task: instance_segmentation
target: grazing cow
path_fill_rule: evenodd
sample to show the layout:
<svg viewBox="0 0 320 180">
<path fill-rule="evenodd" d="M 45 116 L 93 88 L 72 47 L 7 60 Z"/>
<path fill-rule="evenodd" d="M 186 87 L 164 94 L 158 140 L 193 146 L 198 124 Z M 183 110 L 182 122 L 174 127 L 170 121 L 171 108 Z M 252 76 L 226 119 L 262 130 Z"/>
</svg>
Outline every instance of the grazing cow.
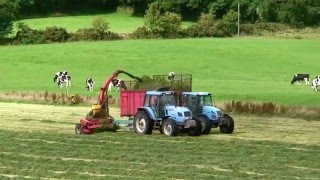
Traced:
<svg viewBox="0 0 320 180">
<path fill-rule="evenodd" d="M 309 79 L 309 74 L 295 74 L 293 77 L 292 82 L 291 80 L 291 84 L 295 84 L 293 83 L 297 82 L 297 84 L 300 84 L 300 81 L 305 81 L 305 85 L 309 85 L 310 84 Z"/>
<path fill-rule="evenodd" d="M 53 79 L 54 81 L 55 83 L 56 81 L 57 80 L 59 76 L 68 75 L 68 72 L 66 71 L 59 71 L 58 73 L 57 71 Z"/>
<path fill-rule="evenodd" d="M 87 79 L 86 82 L 86 90 L 89 91 L 93 91 L 93 86 L 95 83 L 91 77 Z"/>
<path fill-rule="evenodd" d="M 318 91 L 318 87 L 320 87 L 320 75 L 316 76 L 316 78 L 312 81 L 312 85 L 311 86 L 314 91 Z"/>
<path fill-rule="evenodd" d="M 126 87 L 123 80 L 119 79 L 116 79 L 116 78 L 112 80 L 108 87 L 108 91 L 111 92 L 112 90 L 112 88 L 113 86 L 117 88 L 116 91 L 117 92 L 118 92 L 120 88 L 125 89 L 126 89 Z"/>
<path fill-rule="evenodd" d="M 174 72 L 170 72 L 168 75 L 168 80 L 170 81 L 174 80 L 175 74 Z"/>
<path fill-rule="evenodd" d="M 58 76 L 57 78 L 57 82 L 58 86 L 63 87 L 63 85 L 64 83 L 66 87 L 71 87 L 71 76 L 69 75 L 61 75 L 63 76 Z"/>
</svg>

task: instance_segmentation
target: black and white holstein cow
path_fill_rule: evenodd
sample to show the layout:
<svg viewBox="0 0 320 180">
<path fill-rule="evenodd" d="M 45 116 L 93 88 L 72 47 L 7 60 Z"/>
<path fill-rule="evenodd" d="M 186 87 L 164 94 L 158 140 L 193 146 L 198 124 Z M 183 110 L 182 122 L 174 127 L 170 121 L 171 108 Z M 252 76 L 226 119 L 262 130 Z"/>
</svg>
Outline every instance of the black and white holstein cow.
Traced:
<svg viewBox="0 0 320 180">
<path fill-rule="evenodd" d="M 63 76 L 58 76 L 57 78 L 57 82 L 58 86 L 63 87 L 64 84 L 66 87 L 71 87 L 71 76 L 69 75 L 61 75 Z"/>
<path fill-rule="evenodd" d="M 169 72 L 168 76 L 168 80 L 171 81 L 173 81 L 175 76 L 175 73 L 173 72 Z"/>
<path fill-rule="evenodd" d="M 297 82 L 297 84 L 300 84 L 300 81 L 305 81 L 305 85 L 309 85 L 310 84 L 309 79 L 309 74 L 295 74 L 293 77 L 292 82 L 291 80 L 291 84 L 295 84 L 293 83 Z"/>
<path fill-rule="evenodd" d="M 53 79 L 54 81 L 55 83 L 56 81 L 58 78 L 58 77 L 68 75 L 68 72 L 66 71 L 59 71 L 58 73 L 57 71 Z"/>
<path fill-rule="evenodd" d="M 312 85 L 311 86 L 314 91 L 318 91 L 319 89 L 317 88 L 320 88 L 320 75 L 316 76 L 316 78 L 312 81 Z"/>
<path fill-rule="evenodd" d="M 93 91 L 93 87 L 95 83 L 94 81 L 91 77 L 87 79 L 86 82 L 86 90 L 89 91 Z"/>
<path fill-rule="evenodd" d="M 123 80 L 119 79 L 115 79 L 117 78 L 113 79 L 109 85 L 108 86 L 108 91 L 110 92 L 112 91 L 112 87 L 116 87 L 116 92 L 118 92 L 120 88 L 124 88 L 125 90 L 125 85 Z"/>
</svg>

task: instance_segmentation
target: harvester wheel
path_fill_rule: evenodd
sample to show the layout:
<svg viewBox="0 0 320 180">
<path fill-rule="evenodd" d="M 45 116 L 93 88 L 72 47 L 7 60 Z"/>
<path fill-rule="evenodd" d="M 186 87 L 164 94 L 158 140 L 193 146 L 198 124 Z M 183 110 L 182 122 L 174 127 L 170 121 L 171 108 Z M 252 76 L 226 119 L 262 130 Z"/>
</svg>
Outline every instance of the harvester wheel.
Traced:
<svg viewBox="0 0 320 180">
<path fill-rule="evenodd" d="M 209 134 L 211 130 L 211 124 L 210 120 L 206 117 L 205 116 L 202 116 L 198 117 L 202 125 L 202 134 Z"/>
<path fill-rule="evenodd" d="M 75 134 L 83 134 L 83 130 L 82 129 L 81 124 L 76 124 L 75 129 Z"/>
<path fill-rule="evenodd" d="M 176 136 L 178 134 L 179 130 L 179 128 L 175 121 L 171 119 L 167 119 L 163 120 L 161 127 L 162 131 L 165 135 L 172 136 Z"/>
<path fill-rule="evenodd" d="M 200 120 L 196 119 L 194 119 L 196 123 L 196 126 L 194 127 L 190 127 L 188 130 L 188 135 L 191 136 L 197 136 L 201 135 L 202 131 L 202 122 L 201 124 Z"/>
<path fill-rule="evenodd" d="M 151 134 L 153 129 L 154 123 L 154 121 L 149 118 L 147 113 L 144 111 L 138 111 L 133 121 L 133 125 L 134 129 L 137 134 Z"/>
<path fill-rule="evenodd" d="M 234 127 L 234 121 L 232 117 L 226 114 L 224 114 L 224 119 L 221 124 L 220 127 L 220 132 L 222 133 L 229 134 L 233 133 Z"/>
</svg>

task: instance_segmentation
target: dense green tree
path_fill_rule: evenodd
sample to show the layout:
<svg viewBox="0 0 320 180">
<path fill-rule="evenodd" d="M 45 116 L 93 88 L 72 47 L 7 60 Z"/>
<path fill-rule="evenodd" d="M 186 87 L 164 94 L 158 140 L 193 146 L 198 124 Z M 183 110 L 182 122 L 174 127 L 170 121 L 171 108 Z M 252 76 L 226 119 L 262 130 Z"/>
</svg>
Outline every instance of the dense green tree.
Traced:
<svg viewBox="0 0 320 180">
<path fill-rule="evenodd" d="M 2 38 L 11 33 L 13 28 L 13 21 L 16 17 L 16 16 L 18 9 L 18 5 L 15 1 L 7 0 L 0 0 L 0 38 Z"/>
</svg>

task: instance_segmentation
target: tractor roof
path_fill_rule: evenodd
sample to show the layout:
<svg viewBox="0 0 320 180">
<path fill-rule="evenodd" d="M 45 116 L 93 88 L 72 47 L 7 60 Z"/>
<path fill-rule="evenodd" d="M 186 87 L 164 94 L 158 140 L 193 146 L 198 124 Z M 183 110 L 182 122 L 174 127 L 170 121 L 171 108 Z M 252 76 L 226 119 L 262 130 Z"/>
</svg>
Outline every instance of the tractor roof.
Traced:
<svg viewBox="0 0 320 180">
<path fill-rule="evenodd" d="M 205 92 L 184 92 L 181 94 L 186 95 L 191 95 L 195 96 L 200 95 L 200 96 L 207 95 L 211 95 L 211 93 Z"/>
<path fill-rule="evenodd" d="M 174 92 L 172 91 L 147 91 L 146 94 L 149 95 L 162 95 L 166 94 L 167 95 L 174 94 Z"/>
</svg>

